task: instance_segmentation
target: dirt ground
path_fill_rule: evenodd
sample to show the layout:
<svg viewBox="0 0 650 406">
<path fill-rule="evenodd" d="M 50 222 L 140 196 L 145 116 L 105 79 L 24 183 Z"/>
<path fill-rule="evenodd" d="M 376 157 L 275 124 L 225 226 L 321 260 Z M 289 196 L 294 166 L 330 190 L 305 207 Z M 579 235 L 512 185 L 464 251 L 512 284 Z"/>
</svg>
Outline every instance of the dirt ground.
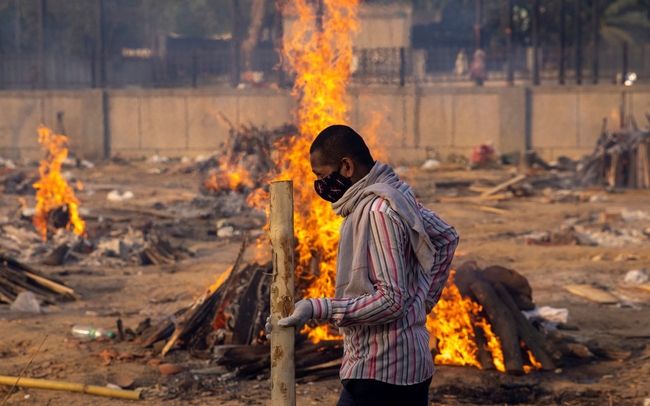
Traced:
<svg viewBox="0 0 650 406">
<path fill-rule="evenodd" d="M 563 290 L 562 285 L 573 283 L 593 283 L 621 294 L 617 288 L 627 271 L 650 266 L 650 242 L 617 248 L 597 246 L 544 246 L 527 244 L 524 233 L 558 230 L 567 218 L 595 215 L 607 209 L 647 210 L 650 205 L 650 193 L 637 191 L 610 194 L 594 192 L 606 196 L 606 201 L 578 203 L 544 203 L 540 196 L 512 199 L 490 205 L 508 211 L 500 214 L 483 211 L 474 205 L 435 202 L 437 197 L 456 194 L 457 188 L 435 188 L 435 184 L 455 180 L 494 185 L 509 176 L 505 170 L 425 172 L 410 170 L 402 176 L 411 182 L 423 203 L 456 227 L 461 237 L 455 264 L 474 259 L 482 266 L 500 265 L 516 270 L 529 278 L 536 304 L 569 309 L 573 323 L 579 330 L 565 332 L 580 341 L 594 340 L 632 353 L 624 360 L 593 358 L 571 362 L 553 372 L 536 372 L 520 377 L 459 367 L 438 366 L 430 391 L 431 404 L 640 405 L 650 392 L 650 340 L 646 338 L 624 339 L 620 333 L 649 333 L 648 301 L 623 295 L 622 305 L 597 305 Z M 70 336 L 71 326 L 76 323 L 115 329 L 116 318 L 121 318 L 125 326 L 134 328 L 146 317 L 161 319 L 189 303 L 234 262 L 240 243 L 239 237 L 220 238 L 215 235 L 215 221 L 190 218 L 179 221 L 189 237 L 176 236 L 173 240 L 194 253 L 193 257 L 173 265 L 129 267 L 94 267 L 71 265 L 52 267 L 38 266 L 45 274 L 55 276 L 80 293 L 83 300 L 46 307 L 42 315 L 28 315 L 11 312 L 7 305 L 0 305 L 0 375 L 19 375 L 46 334 L 48 338 L 24 376 L 104 386 L 119 372 L 135 378 L 135 387 L 145 388 L 143 404 L 194 405 L 270 405 L 270 394 L 267 381 L 217 382 L 215 377 L 195 372 L 210 367 L 209 361 L 193 359 L 184 351 L 172 351 L 166 358 L 183 366 L 186 372 L 165 377 L 144 358 L 112 362 L 104 367 L 102 358 L 92 356 L 110 348 L 138 355 L 146 351 L 130 342 L 81 342 Z M 95 217 L 112 218 L 115 223 L 127 224 L 134 215 L 116 212 L 106 207 L 106 193 L 114 188 L 133 191 L 136 197 L 131 203 L 146 207 L 189 199 L 198 192 L 203 175 L 163 173 L 149 173 L 150 168 L 173 168 L 175 164 L 155 164 L 140 162 L 125 166 L 104 163 L 92 169 L 72 170 L 85 185 L 78 197 Z M 73 393 L 21 388 L 11 395 L 6 405 L 126 405 L 134 402 Z M 335 405 L 341 384 L 337 378 L 297 385 L 298 405 Z M 9 216 L 18 204 L 17 195 L 0 195 L 0 217 Z M 260 252 L 250 248 L 245 261 L 268 260 L 268 247 Z M 646 229 L 650 220 L 638 220 L 634 227 Z M 616 261 L 621 254 L 637 259 Z M 178 228 L 174 221 L 157 219 Z M 33 196 L 27 196 L 28 205 L 33 205 Z M 7 393 L 0 388 L 1 401 Z"/>
</svg>

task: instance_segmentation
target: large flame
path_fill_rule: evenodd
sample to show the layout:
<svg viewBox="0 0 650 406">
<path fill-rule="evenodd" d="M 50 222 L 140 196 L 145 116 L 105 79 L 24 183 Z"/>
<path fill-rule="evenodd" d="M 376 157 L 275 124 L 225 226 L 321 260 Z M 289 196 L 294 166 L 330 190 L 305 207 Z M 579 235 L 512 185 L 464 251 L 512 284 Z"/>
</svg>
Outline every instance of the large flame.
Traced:
<svg viewBox="0 0 650 406">
<path fill-rule="evenodd" d="M 66 228 L 78 235 L 83 235 L 85 228 L 85 222 L 79 217 L 78 208 L 80 201 L 75 197 L 74 190 L 63 178 L 61 172 L 61 167 L 68 154 L 68 140 L 66 136 L 54 134 L 48 127 L 42 125 L 38 126 L 39 141 L 43 150 L 48 151 L 47 157 L 41 161 L 39 170 L 41 178 L 33 185 L 36 190 L 36 212 L 32 221 L 44 240 L 47 240 L 48 220 L 51 212 L 66 206 L 68 211 L 68 221 Z M 79 181 L 78 186 L 82 186 Z"/>
<path fill-rule="evenodd" d="M 296 253 L 296 271 L 301 278 L 312 279 L 305 293 L 306 297 L 332 297 L 334 292 L 336 272 L 335 264 L 338 241 L 338 232 L 341 221 L 333 212 L 329 204 L 314 193 L 312 185 L 314 178 L 308 158 L 310 144 L 317 134 L 329 125 L 348 123 L 348 110 L 346 85 L 350 77 L 353 52 L 352 43 L 353 34 L 358 30 L 357 12 L 358 0 L 322 0 L 322 10 L 318 10 L 316 3 L 306 0 L 294 0 L 288 9 L 295 19 L 284 45 L 284 56 L 295 74 L 293 93 L 299 101 L 295 115 L 299 134 L 277 146 L 280 150 L 280 179 L 294 179 L 295 223 L 295 232 L 298 242 Z M 309 336 L 315 342 L 333 337 L 328 333 L 327 325 L 311 329 Z"/>
</svg>

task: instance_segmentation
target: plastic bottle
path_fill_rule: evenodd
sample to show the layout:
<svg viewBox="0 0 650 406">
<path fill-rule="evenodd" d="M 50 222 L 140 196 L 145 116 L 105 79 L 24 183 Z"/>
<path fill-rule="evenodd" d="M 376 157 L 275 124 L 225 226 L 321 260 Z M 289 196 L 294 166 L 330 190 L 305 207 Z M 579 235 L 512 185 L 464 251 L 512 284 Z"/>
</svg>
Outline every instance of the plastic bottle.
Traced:
<svg viewBox="0 0 650 406">
<path fill-rule="evenodd" d="M 115 334 L 106 330 L 102 328 L 97 328 L 89 326 L 81 325 L 74 325 L 72 329 L 72 335 L 77 338 L 100 339 L 111 339 L 115 337 Z"/>
</svg>

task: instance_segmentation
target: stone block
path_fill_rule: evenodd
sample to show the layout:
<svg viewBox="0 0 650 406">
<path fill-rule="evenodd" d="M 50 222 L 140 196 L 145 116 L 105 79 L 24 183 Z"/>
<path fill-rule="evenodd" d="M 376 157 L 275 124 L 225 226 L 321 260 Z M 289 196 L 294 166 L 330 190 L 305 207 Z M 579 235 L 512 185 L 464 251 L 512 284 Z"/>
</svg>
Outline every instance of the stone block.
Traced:
<svg viewBox="0 0 650 406">
<path fill-rule="evenodd" d="M 294 122 L 292 114 L 295 103 L 294 98 L 288 95 L 277 93 L 271 93 L 252 96 L 237 96 L 237 124 L 253 125 L 270 129 L 280 126 L 286 123 Z"/>
<path fill-rule="evenodd" d="M 167 150 L 186 149 L 188 145 L 187 101 L 185 97 L 173 95 L 171 96 L 158 96 L 144 97 L 140 98 L 140 102 L 142 133 L 142 147 L 161 150 Z"/>
<path fill-rule="evenodd" d="M 618 130 L 620 127 L 620 109 L 622 101 L 622 93 L 618 92 L 585 92 L 579 94 L 579 105 L 578 118 L 579 122 L 578 141 L 578 147 L 588 148 L 594 148 L 602 131 L 603 119 L 607 118 L 607 128 L 611 130 Z"/>
<path fill-rule="evenodd" d="M 531 136 L 533 149 L 539 148 L 560 147 L 569 148 L 578 146 L 578 96 L 575 92 L 557 93 L 550 93 L 534 92 L 532 96 L 532 132 Z"/>
<path fill-rule="evenodd" d="M 142 148 L 141 114 L 140 109 L 140 98 L 137 96 L 111 96 L 109 100 L 109 128 L 111 140 L 111 153 L 121 150 L 128 149 Z"/>
<path fill-rule="evenodd" d="M 208 97 L 199 96 L 188 98 L 189 124 L 189 149 L 199 149 L 203 148 L 211 151 L 216 149 L 229 138 L 229 127 L 226 120 L 235 125 L 237 121 L 237 106 L 236 97 L 232 96 L 224 96 Z"/>
<path fill-rule="evenodd" d="M 389 150 L 387 158 L 389 163 L 395 168 L 399 166 L 418 167 L 422 165 L 427 158 L 427 149 L 411 147 L 409 148 L 392 148 Z"/>
<path fill-rule="evenodd" d="M 429 95 L 421 97 L 417 120 L 419 120 L 419 139 L 418 146 L 423 147 L 449 147 L 453 146 L 452 129 L 453 118 L 452 101 L 453 96 L 448 94 L 441 94 L 439 95 Z"/>
<path fill-rule="evenodd" d="M 69 154 L 72 156 L 79 156 L 83 155 L 82 135 L 82 108 L 83 104 L 81 98 L 83 92 L 78 92 L 77 96 L 59 96 L 55 93 L 49 93 L 43 98 L 44 114 L 44 124 L 55 132 L 58 132 L 57 119 L 58 112 L 62 112 L 63 129 L 69 141 Z"/>
<path fill-rule="evenodd" d="M 369 92 L 363 92 L 358 95 L 358 102 L 359 132 L 366 138 L 373 138 L 377 140 L 376 144 L 388 147 L 411 147 L 415 145 L 414 136 L 415 97 L 411 95 L 389 94 Z"/>
<path fill-rule="evenodd" d="M 454 120 L 453 145 L 459 147 L 465 147 L 469 148 L 490 141 L 494 143 L 497 148 L 499 148 L 500 130 L 500 102 L 498 94 L 489 94 L 480 93 L 476 94 L 460 94 L 454 96 Z"/>
<path fill-rule="evenodd" d="M 31 98 L 25 94 L 21 96 L 11 97 L 4 97 L 0 96 L 0 147 L 23 148 L 39 148 L 37 128 L 43 119 L 42 114 L 42 101 L 37 92 Z"/>
<path fill-rule="evenodd" d="M 631 106 L 631 111 L 640 127 L 643 127 L 650 124 L 646 118 L 646 113 L 650 114 L 650 93 L 649 89 L 644 91 L 634 91 L 630 94 Z M 647 56 L 650 58 L 650 55 Z"/>
</svg>

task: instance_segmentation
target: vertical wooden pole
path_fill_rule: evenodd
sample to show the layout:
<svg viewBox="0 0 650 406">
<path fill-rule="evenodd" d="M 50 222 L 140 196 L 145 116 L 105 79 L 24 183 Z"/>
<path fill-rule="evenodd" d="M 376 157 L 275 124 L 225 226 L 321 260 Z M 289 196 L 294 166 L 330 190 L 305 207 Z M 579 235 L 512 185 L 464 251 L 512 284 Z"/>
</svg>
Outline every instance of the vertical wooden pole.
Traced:
<svg viewBox="0 0 650 406">
<path fill-rule="evenodd" d="M 270 336 L 271 350 L 271 406 L 296 406 L 294 355 L 295 349 L 295 327 L 287 328 L 277 326 L 278 320 L 291 315 L 294 309 L 294 236 L 293 213 L 293 181 L 277 181 L 270 184 L 270 237 L 273 250 L 273 273 L 271 286 L 270 317 L 273 328 Z"/>
</svg>

